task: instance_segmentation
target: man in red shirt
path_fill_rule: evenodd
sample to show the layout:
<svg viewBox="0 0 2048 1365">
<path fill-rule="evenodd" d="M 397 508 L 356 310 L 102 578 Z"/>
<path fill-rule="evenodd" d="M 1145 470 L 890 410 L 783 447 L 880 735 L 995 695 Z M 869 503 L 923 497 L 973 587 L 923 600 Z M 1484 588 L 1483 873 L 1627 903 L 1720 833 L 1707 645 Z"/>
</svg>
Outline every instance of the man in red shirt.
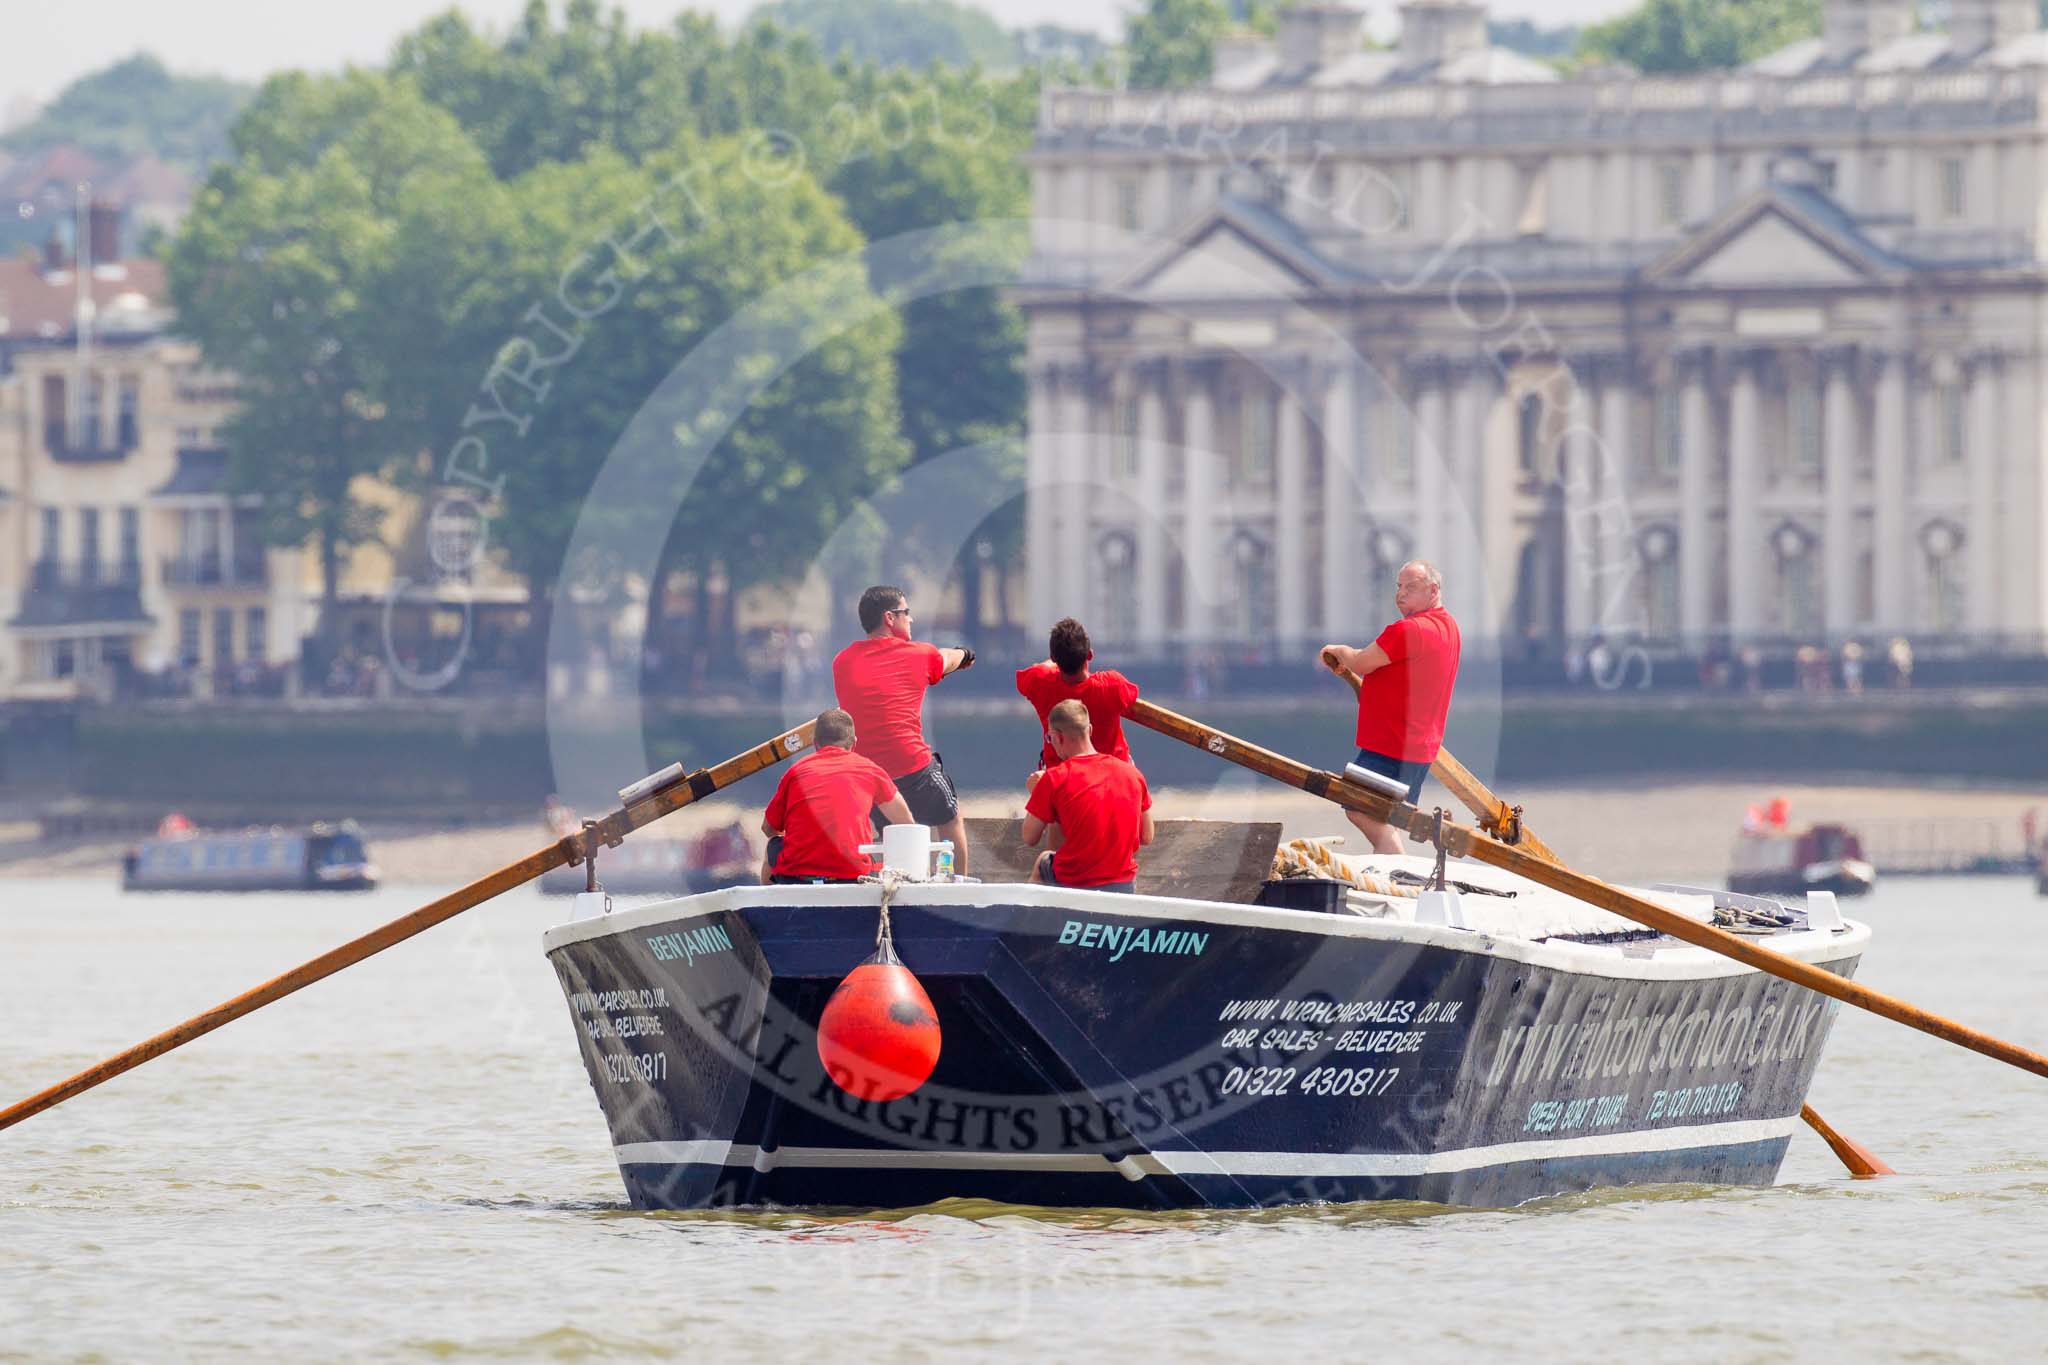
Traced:
<svg viewBox="0 0 2048 1365">
<path fill-rule="evenodd" d="M 1359 766 L 1407 784 L 1410 804 L 1419 800 L 1423 782 L 1441 747 L 1461 651 L 1460 628 L 1443 605 L 1440 572 L 1426 561 L 1412 561 L 1399 570 L 1395 601 L 1400 618 L 1386 628 L 1374 643 L 1361 650 L 1332 644 L 1323 653 L 1335 667 L 1350 670 L 1362 679 L 1356 737 Z M 1385 825 L 1354 811 L 1346 814 L 1379 854 L 1398 854 L 1405 850 L 1399 835 Z"/>
<path fill-rule="evenodd" d="M 1058 825 L 1065 840 L 1058 849 L 1040 856 L 1033 870 L 1033 883 L 1128 893 L 1135 891 L 1138 848 L 1151 843 L 1156 833 L 1147 783 L 1129 761 L 1094 750 L 1087 706 L 1071 698 L 1052 707 L 1047 728 L 1060 762 L 1038 774 L 1027 804 L 1021 834 L 1026 846 L 1038 846 L 1050 825 Z"/>
<path fill-rule="evenodd" d="M 1114 670 L 1091 672 L 1092 652 L 1085 626 L 1069 617 L 1058 622 L 1050 631 L 1049 659 L 1016 672 L 1017 691 L 1033 704 L 1044 732 L 1039 767 L 1048 769 L 1060 762 L 1052 740 L 1049 719 L 1052 709 L 1063 700 L 1079 700 L 1086 708 L 1092 724 L 1094 742 L 1100 752 L 1130 761 L 1130 750 L 1122 729 L 1122 718 L 1140 693 L 1136 685 Z"/>
<path fill-rule="evenodd" d="M 858 850 L 871 840 L 871 813 L 878 807 L 891 823 L 909 823 L 911 812 L 886 774 L 873 762 L 851 751 L 857 735 L 852 717 L 842 709 L 829 709 L 817 718 L 813 753 L 786 769 L 768 806 L 761 827 L 770 840 L 763 880 L 774 884 L 855 882 L 871 869 L 870 858 Z"/>
<path fill-rule="evenodd" d="M 834 660 L 832 670 L 838 705 L 851 715 L 860 735 L 854 751 L 878 764 L 903 795 L 914 820 L 931 828 L 936 838 L 953 842 L 956 875 L 968 873 L 969 851 L 955 793 L 938 756 L 924 739 L 922 710 L 926 690 L 949 674 L 971 666 L 975 657 L 972 649 L 941 649 L 912 639 L 913 618 L 905 592 L 896 586 L 875 586 L 863 593 L 857 609 L 866 637 L 844 648 Z"/>
</svg>

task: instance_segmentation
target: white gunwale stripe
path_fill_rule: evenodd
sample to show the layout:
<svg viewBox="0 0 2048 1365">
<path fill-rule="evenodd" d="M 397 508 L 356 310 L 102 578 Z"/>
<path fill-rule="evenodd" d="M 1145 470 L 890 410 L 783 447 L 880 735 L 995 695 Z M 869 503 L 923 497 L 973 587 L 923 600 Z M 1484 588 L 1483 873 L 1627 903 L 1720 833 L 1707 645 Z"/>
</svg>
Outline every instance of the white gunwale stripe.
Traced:
<svg viewBox="0 0 2048 1365">
<path fill-rule="evenodd" d="M 748 1167 L 765 1172 L 781 1166 L 806 1169 L 854 1169 L 977 1170 L 1119 1174 L 1131 1179 L 1146 1175 L 1383 1177 L 1449 1173 L 1549 1159 L 1622 1155 L 1731 1147 L 1790 1137 L 1799 1120 L 1787 1117 L 1506 1143 L 1429 1153 L 1307 1153 L 1247 1151 L 1204 1152 L 1180 1150 L 1132 1153 L 1114 1162 L 1098 1153 L 1020 1153 L 791 1146 L 771 1149 L 707 1140 L 619 1143 L 614 1151 L 620 1166 L 698 1164 Z"/>
</svg>

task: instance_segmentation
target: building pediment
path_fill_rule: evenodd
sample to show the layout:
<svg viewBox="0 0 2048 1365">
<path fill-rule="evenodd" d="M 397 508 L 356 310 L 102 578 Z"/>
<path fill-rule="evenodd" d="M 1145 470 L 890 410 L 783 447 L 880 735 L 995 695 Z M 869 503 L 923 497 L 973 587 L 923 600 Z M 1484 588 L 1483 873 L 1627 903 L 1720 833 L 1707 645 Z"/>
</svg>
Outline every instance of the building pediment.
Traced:
<svg viewBox="0 0 2048 1365">
<path fill-rule="evenodd" d="M 1277 211 L 1227 198 L 1216 207 L 1193 220 L 1113 286 L 1115 291 L 1129 297 L 1153 299 L 1280 298 L 1315 294 L 1340 284 L 1340 273 L 1308 244 L 1300 229 Z"/>
<path fill-rule="evenodd" d="M 1886 279 L 1908 265 L 1865 235 L 1847 212 L 1822 192 L 1808 187 L 1773 185 L 1739 203 L 1645 273 L 1650 283 L 1727 287 L 1867 284 Z"/>
</svg>

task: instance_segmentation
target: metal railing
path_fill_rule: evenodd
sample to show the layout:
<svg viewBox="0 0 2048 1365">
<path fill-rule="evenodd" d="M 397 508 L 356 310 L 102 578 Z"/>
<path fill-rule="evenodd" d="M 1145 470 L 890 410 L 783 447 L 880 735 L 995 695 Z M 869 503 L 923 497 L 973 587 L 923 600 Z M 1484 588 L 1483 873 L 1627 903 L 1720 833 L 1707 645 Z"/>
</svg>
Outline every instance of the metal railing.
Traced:
<svg viewBox="0 0 2048 1365">
<path fill-rule="evenodd" d="M 1049 88 L 1042 96 L 1040 129 L 1049 136 L 1073 129 L 1224 128 L 1256 124 L 1349 123 L 1369 127 L 1404 121 L 1441 126 L 1452 120 L 1520 123 L 1546 115 L 1588 119 L 1576 134 L 1631 138 L 1636 115 L 1739 116 L 1747 125 L 1783 113 L 1788 131 L 1809 128 L 1816 112 L 1858 117 L 1878 112 L 1918 114 L 1944 109 L 1970 109 L 1973 122 L 2026 123 L 2036 119 L 2043 80 L 2037 72 L 1976 69 L 1938 73 L 1781 77 L 1731 73 L 1692 79 L 1589 80 L 1501 86 L 1407 85 L 1269 90 L 1160 92 Z"/>
<path fill-rule="evenodd" d="M 184 588 L 226 588 L 265 587 L 269 580 L 267 563 L 260 557 L 230 559 L 222 556 L 168 556 L 163 559 L 161 580 L 165 587 Z"/>
</svg>

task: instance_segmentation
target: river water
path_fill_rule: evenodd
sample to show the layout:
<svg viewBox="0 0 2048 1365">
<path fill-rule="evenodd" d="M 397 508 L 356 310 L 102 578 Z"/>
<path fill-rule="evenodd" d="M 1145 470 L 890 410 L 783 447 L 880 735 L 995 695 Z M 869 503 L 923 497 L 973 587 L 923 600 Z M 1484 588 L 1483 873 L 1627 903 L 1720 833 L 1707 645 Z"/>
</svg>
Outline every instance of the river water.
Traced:
<svg viewBox="0 0 2048 1365">
<path fill-rule="evenodd" d="M 1649 1356 L 1661 1359 L 2038 1358 L 2048 1337 L 2048 1083 L 1851 1010 L 1839 1021 L 1812 1098 L 1820 1111 L 1907 1174 L 1852 1183 L 1822 1144 L 1801 1130 L 1776 1188 L 1615 1190 L 1498 1212 L 1401 1205 L 1177 1215 L 958 1206 L 854 1217 L 765 1214 L 640 1215 L 629 1211 L 539 933 L 564 905 L 518 892 L 0 1135 L 0 1359 L 759 1357 L 875 1349 L 898 1359 L 955 1359 L 967 1352 L 1192 1360 L 1383 1355 Z M 430 897 L 415 887 L 337 898 L 123 896 L 104 881 L 0 883 L 0 1101 L 21 1097 Z M 2048 1047 L 2048 905 L 2021 879 L 1892 882 L 1850 911 L 1877 928 L 1861 979 L 2034 1048 Z"/>
</svg>

